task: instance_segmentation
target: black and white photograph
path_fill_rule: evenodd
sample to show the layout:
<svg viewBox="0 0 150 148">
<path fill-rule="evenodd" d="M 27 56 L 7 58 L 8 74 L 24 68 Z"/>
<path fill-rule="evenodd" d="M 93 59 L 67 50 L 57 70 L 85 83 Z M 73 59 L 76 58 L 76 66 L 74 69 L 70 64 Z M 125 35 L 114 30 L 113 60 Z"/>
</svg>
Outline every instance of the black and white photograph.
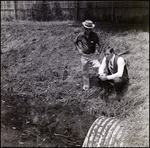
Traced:
<svg viewBox="0 0 150 148">
<path fill-rule="evenodd" d="M 149 147 L 149 1 L 61 1 L 57 0 L 51 1 L 44 0 L 42 1 L 1 1 L 1 147 Z"/>
</svg>

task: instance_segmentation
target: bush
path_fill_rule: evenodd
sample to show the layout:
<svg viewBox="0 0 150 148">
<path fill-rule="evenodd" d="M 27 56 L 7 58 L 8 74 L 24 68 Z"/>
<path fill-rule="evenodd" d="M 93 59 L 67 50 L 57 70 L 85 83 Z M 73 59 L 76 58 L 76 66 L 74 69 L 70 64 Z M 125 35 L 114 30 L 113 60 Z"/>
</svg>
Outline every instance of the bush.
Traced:
<svg viewBox="0 0 150 148">
<path fill-rule="evenodd" d="M 33 21 L 45 21 L 60 20 L 64 20 L 67 18 L 65 17 L 69 18 L 70 16 L 66 16 L 65 13 L 64 15 L 60 6 L 60 3 L 59 2 L 55 2 L 54 5 L 54 6 L 52 9 L 49 4 L 45 2 L 38 2 L 40 3 L 33 4 L 32 8 L 33 9 L 29 10 L 28 17 L 30 14 L 30 19 L 31 17 Z"/>
<path fill-rule="evenodd" d="M 36 4 L 38 3 L 34 4 L 33 5 L 31 11 L 31 15 L 33 20 L 36 21 L 49 21 L 53 20 L 53 17 L 50 6 L 48 5 L 46 5 L 48 4 L 43 2 L 41 3 Z"/>
<path fill-rule="evenodd" d="M 9 15 L 9 16 L 2 18 L 0 19 L 3 21 L 9 21 L 7 22 L 12 21 L 15 19 L 13 17 Z"/>
<path fill-rule="evenodd" d="M 63 15 L 62 10 L 60 6 L 60 3 L 56 2 L 54 4 L 54 8 L 51 10 L 53 10 L 54 20 L 63 20 Z"/>
</svg>

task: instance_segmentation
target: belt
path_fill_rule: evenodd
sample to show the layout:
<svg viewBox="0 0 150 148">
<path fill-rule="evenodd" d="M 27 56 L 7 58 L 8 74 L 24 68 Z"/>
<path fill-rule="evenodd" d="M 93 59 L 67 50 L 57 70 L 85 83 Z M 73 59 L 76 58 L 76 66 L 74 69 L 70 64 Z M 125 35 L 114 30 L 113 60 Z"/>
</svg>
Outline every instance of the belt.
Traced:
<svg viewBox="0 0 150 148">
<path fill-rule="evenodd" d="M 88 54 L 82 53 L 81 56 L 85 58 L 92 58 L 96 56 L 96 55 L 95 51 L 94 53 L 90 53 Z"/>
<path fill-rule="evenodd" d="M 94 51 L 93 53 L 91 52 L 86 53 L 88 52 L 86 52 L 82 52 L 85 54 L 94 54 Z"/>
</svg>

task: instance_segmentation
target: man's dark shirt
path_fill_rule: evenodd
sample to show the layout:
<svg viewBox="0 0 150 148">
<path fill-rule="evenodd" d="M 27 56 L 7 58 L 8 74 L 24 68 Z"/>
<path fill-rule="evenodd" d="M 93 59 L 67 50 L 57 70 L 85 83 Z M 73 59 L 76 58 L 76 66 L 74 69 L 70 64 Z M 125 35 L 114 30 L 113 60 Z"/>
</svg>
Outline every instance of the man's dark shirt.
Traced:
<svg viewBox="0 0 150 148">
<path fill-rule="evenodd" d="M 83 52 L 86 54 L 94 53 L 95 51 L 95 45 L 98 44 L 99 46 L 99 40 L 98 36 L 95 32 L 91 31 L 88 38 L 86 37 L 85 32 L 80 33 L 75 39 L 74 41 L 77 45 L 80 41 L 82 44 L 83 49 L 84 47 Z"/>
</svg>

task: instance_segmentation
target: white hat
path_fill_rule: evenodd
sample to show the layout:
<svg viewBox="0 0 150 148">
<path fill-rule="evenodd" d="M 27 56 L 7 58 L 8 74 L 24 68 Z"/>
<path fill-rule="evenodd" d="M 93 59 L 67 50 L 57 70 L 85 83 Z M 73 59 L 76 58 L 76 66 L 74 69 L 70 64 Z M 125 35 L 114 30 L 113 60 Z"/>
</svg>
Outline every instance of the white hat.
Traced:
<svg viewBox="0 0 150 148">
<path fill-rule="evenodd" d="M 82 22 L 83 26 L 86 28 L 94 28 L 95 27 L 95 23 L 94 25 L 93 22 L 90 20 L 85 20 L 85 22 Z"/>
</svg>

